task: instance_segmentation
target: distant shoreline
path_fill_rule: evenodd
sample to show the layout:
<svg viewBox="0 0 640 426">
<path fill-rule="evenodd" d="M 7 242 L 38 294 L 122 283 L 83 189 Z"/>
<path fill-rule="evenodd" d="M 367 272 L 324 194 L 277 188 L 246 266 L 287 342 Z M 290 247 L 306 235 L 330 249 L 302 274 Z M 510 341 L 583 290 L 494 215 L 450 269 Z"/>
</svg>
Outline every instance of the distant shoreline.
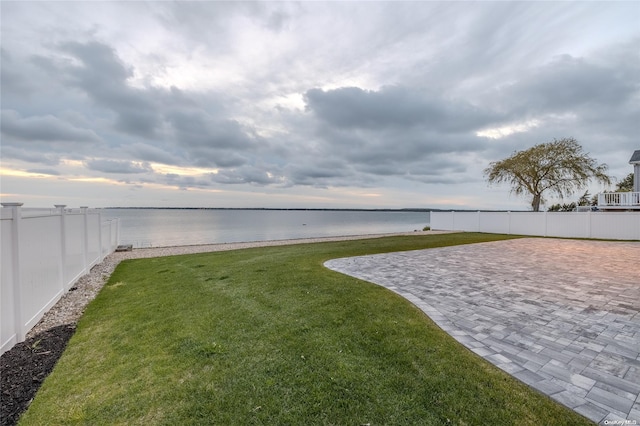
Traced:
<svg viewBox="0 0 640 426">
<path fill-rule="evenodd" d="M 355 211 L 364 212 L 368 211 L 375 212 L 420 212 L 443 211 L 450 211 L 450 210 L 415 208 L 389 209 L 369 209 L 347 208 L 271 208 L 249 207 L 244 208 L 206 207 L 105 207 L 97 209 L 108 209 L 112 210 L 119 209 L 135 209 L 158 210 L 254 210 L 277 211 Z"/>
<path fill-rule="evenodd" d="M 95 209 L 106 210 L 195 210 L 228 210 L 245 211 L 249 210 L 258 211 L 343 211 L 366 212 L 452 212 L 476 212 L 480 211 L 487 212 L 509 212 L 529 211 L 527 210 L 498 210 L 476 209 L 449 209 L 427 208 L 405 208 L 393 209 L 389 208 L 385 209 L 381 208 L 377 209 L 351 208 L 277 208 L 255 207 L 99 207 Z"/>
</svg>

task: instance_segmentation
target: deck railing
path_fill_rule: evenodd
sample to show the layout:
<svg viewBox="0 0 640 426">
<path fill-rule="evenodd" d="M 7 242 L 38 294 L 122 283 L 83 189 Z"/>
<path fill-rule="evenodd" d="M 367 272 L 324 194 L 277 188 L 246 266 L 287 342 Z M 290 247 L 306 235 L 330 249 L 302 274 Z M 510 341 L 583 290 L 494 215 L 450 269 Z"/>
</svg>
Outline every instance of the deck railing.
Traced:
<svg viewBox="0 0 640 426">
<path fill-rule="evenodd" d="M 613 193 L 603 193 L 598 195 L 598 207 L 601 208 L 612 208 L 610 207 L 619 208 L 640 208 L 640 192 L 617 192 Z"/>
</svg>

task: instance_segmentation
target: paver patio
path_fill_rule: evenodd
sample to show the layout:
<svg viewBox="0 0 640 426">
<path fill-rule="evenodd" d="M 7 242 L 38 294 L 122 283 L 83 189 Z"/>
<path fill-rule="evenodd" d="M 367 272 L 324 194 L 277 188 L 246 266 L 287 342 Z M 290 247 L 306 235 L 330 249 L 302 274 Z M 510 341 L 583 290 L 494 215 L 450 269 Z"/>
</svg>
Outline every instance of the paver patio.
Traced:
<svg viewBox="0 0 640 426">
<path fill-rule="evenodd" d="M 529 385 L 594 421 L 604 424 L 625 420 L 640 422 L 640 243 L 529 238 L 513 240 L 330 260 L 324 264 L 329 268 L 388 288 L 406 298 L 420 308 L 439 326 L 475 353 Z"/>
</svg>

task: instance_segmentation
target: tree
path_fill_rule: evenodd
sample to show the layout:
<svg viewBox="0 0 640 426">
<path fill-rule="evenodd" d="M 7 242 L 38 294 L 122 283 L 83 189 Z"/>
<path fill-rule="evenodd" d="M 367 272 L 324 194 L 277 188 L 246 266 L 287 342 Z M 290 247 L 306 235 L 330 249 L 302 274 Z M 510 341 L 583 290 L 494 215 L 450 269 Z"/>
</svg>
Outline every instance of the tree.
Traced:
<svg viewBox="0 0 640 426">
<path fill-rule="evenodd" d="M 633 183 L 634 179 L 634 173 L 630 173 L 630 174 L 616 184 L 616 191 L 614 192 L 633 192 L 634 187 Z"/>
<path fill-rule="evenodd" d="M 511 185 L 511 191 L 517 195 L 529 194 L 532 198 L 531 203 L 533 211 L 539 211 L 540 205 L 543 200 L 543 194 L 548 191 L 553 193 L 562 198 L 582 189 L 594 178 L 599 181 L 607 184 L 611 184 L 611 178 L 606 174 L 607 164 L 597 164 L 582 148 L 574 138 L 564 138 L 553 142 L 538 144 L 526 150 L 514 152 L 512 156 L 503 160 L 490 163 L 484 172 L 489 184 L 507 183 Z"/>
</svg>

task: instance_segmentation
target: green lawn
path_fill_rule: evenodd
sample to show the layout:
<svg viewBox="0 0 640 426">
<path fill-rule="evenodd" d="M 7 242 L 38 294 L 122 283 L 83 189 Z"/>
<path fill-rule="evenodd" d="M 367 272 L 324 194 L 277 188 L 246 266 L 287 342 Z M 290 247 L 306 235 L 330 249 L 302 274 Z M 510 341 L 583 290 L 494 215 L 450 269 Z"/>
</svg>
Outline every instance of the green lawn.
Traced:
<svg viewBox="0 0 640 426">
<path fill-rule="evenodd" d="M 426 236 L 412 236 L 263 248 L 129 261 L 121 263 L 97 298 L 88 307 L 69 346 L 22 419 L 20 425 L 66 424 L 265 425 L 325 424 L 330 425 L 568 425 L 589 424 L 587 420 L 516 381 L 463 347 L 432 323 L 420 310 L 386 289 L 326 269 L 321 264 L 330 258 L 497 240 L 511 237 L 463 233 Z"/>
</svg>

